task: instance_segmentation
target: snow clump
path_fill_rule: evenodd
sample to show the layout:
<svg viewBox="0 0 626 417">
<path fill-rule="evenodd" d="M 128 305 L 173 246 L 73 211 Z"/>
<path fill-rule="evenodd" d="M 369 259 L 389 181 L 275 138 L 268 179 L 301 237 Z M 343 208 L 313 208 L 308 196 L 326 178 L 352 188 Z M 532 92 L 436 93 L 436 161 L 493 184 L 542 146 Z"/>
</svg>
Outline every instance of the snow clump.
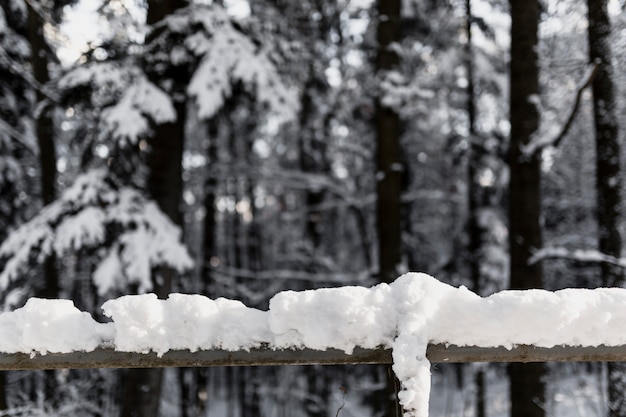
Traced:
<svg viewBox="0 0 626 417">
<path fill-rule="evenodd" d="M 11 353 L 45 354 L 49 352 L 58 353 L 68 353 L 74 351 L 91 351 L 102 345 L 103 340 L 110 339 L 113 333 L 113 324 L 96 323 L 87 312 L 82 312 L 76 308 L 71 300 L 51 300 L 36 298 L 30 298 L 23 307 L 14 311 L 0 314 L 0 352 Z"/>
</svg>

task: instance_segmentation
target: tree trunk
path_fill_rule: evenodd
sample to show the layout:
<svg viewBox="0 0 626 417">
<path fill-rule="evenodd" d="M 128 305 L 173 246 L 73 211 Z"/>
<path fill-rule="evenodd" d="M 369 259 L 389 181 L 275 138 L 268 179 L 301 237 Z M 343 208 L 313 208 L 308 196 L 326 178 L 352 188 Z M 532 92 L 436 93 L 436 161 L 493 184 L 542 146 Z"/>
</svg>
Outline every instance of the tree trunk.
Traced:
<svg viewBox="0 0 626 417">
<path fill-rule="evenodd" d="M 42 90 L 49 81 L 48 63 L 49 49 L 44 36 L 44 22 L 33 8 L 32 4 L 27 2 L 27 21 L 28 39 L 31 50 L 31 57 L 30 61 L 33 78 L 38 85 L 35 85 L 36 101 L 34 108 L 35 130 L 39 150 L 40 180 L 42 202 L 44 206 L 53 202 L 56 197 L 56 153 L 54 139 L 54 125 L 49 109 L 50 103 Z M 55 253 L 51 253 L 43 262 L 43 281 L 36 293 L 37 297 L 53 299 L 58 298 L 60 287 Z M 56 371 L 47 369 L 44 373 L 44 393 L 46 400 L 53 400 L 56 387 Z"/>
<path fill-rule="evenodd" d="M 614 92 L 613 70 L 611 64 L 612 55 L 610 43 L 611 25 L 607 9 L 607 0 L 588 0 L 588 34 L 590 63 L 600 63 L 598 74 L 592 83 L 596 150 L 597 215 L 599 236 L 598 243 L 600 252 L 617 257 L 621 257 L 622 245 L 619 229 L 621 222 L 620 210 L 621 202 L 620 147 L 618 137 L 618 130 Z M 626 365 L 622 363 L 609 363 L 608 368 L 608 396 L 609 402 L 608 415 L 612 417 L 626 417 Z M 624 286 L 624 278 L 622 269 L 615 266 L 603 263 L 601 267 L 602 286 Z"/>
<path fill-rule="evenodd" d="M 620 150 L 614 93 L 613 71 L 611 65 L 610 32 L 611 28 L 607 10 L 607 0 L 588 0 L 589 16 L 589 49 L 590 61 L 600 63 L 600 68 L 592 84 L 596 146 L 596 159 L 597 211 L 599 230 L 599 250 L 604 254 L 621 257 L 621 238 L 618 227 L 620 223 L 621 184 L 620 167 Z M 624 286 L 624 277 L 621 268 L 602 263 L 602 285 L 609 286 Z"/>
<path fill-rule="evenodd" d="M 178 119 L 174 122 L 157 126 L 151 142 L 152 146 L 151 152 L 148 158 L 148 192 L 151 198 L 156 201 L 160 208 L 172 221 L 180 226 L 182 222 L 180 207 L 182 188 L 182 157 L 184 138 L 185 103 L 175 103 Z M 163 369 L 156 368 L 152 369 L 132 369 L 128 371 L 126 390 L 122 413 L 122 417 L 141 416 L 157 416 L 158 410 Z M 168 267 L 160 267 L 153 271 L 153 278 L 154 292 L 161 298 L 165 298 L 171 291 L 173 279 L 176 275 L 176 271 Z"/>
<path fill-rule="evenodd" d="M 31 49 L 31 64 L 33 77 L 37 84 L 36 88 L 35 119 L 35 128 L 39 150 L 39 160 L 41 179 L 41 193 L 43 206 L 52 203 L 56 197 L 56 153 L 54 139 L 54 126 L 47 102 L 47 98 L 42 91 L 42 87 L 49 82 L 48 63 L 48 46 L 43 35 L 43 22 L 30 3 L 27 3 L 28 15 L 28 36 Z M 51 255 L 44 263 L 44 284 L 37 295 L 44 298 L 57 298 L 59 293 L 59 286 L 58 273 L 56 267 L 55 256 Z"/>
<path fill-rule="evenodd" d="M 377 222 L 379 249 L 379 274 L 383 282 L 392 282 L 398 275 L 398 267 L 402 260 L 401 243 L 401 199 L 403 168 L 400 157 L 400 135 L 401 131 L 400 118 L 397 111 L 383 104 L 380 97 L 376 97 L 377 166 Z M 377 71 L 379 76 L 383 76 L 387 72 L 399 69 L 399 56 L 393 49 L 389 48 L 392 43 L 399 42 L 401 38 L 400 15 L 401 0 L 378 0 L 378 42 Z"/>
<path fill-rule="evenodd" d="M 538 60 L 537 50 L 538 44 L 539 5 L 537 0 L 510 0 L 512 25 L 511 30 L 510 101 L 511 138 L 508 158 L 510 173 L 509 207 L 510 283 L 512 289 L 542 288 L 542 271 L 540 262 L 530 266 L 528 262 L 533 250 L 540 248 L 542 243 L 540 220 L 541 208 L 540 179 L 540 153 L 536 153 L 531 156 L 524 156 L 521 151 L 521 147 L 529 142 L 539 126 L 539 115 L 536 101 L 539 99 Z M 511 410 L 511 417 L 543 417 L 545 413 L 543 406 L 545 395 L 544 381 L 545 367 L 543 363 L 527 364 L 514 363 L 509 365 Z"/>
<path fill-rule="evenodd" d="M 158 415 L 159 405 L 161 394 L 161 385 L 163 374 L 163 369 L 159 368 L 148 368 L 144 369 L 128 369 L 126 376 L 126 386 L 121 414 L 121 417 L 153 417 Z"/>
<path fill-rule="evenodd" d="M 314 65 L 310 64 L 302 98 L 299 118 L 300 130 L 299 140 L 300 166 L 301 170 L 306 173 L 327 174 L 329 170 L 326 154 L 326 143 L 322 141 L 320 137 L 326 138 L 327 130 L 325 124 L 320 131 L 313 118 L 327 118 L 315 111 L 314 94 L 324 94 L 326 87 L 322 81 L 316 79 Z M 306 203 L 307 211 L 305 223 L 306 237 L 311 240 L 312 248 L 311 258 L 308 267 L 314 267 L 316 255 L 322 243 L 323 227 L 322 213 L 315 208 L 325 201 L 325 194 L 323 189 L 306 189 Z"/>
<path fill-rule="evenodd" d="M 476 116 L 473 51 L 472 44 L 472 28 L 473 20 L 471 0 L 465 0 L 467 42 L 465 52 L 467 79 L 467 112 L 469 132 L 469 152 L 467 164 L 468 198 L 468 222 L 467 226 L 468 240 L 468 262 L 470 277 L 474 292 L 480 294 L 483 287 L 483 282 L 481 275 L 481 266 L 483 247 L 483 231 L 479 219 L 480 210 L 487 200 L 482 196 L 486 191 L 478 182 L 478 175 L 482 160 L 481 155 L 484 151 L 483 144 L 479 143 L 479 138 L 476 131 Z M 475 412 L 476 417 L 486 417 L 486 401 L 485 366 L 474 367 L 474 374 L 476 389 L 476 405 Z"/>
<path fill-rule="evenodd" d="M 186 111 L 186 102 L 183 97 L 174 103 L 177 116 L 175 121 L 154 126 L 154 135 L 150 138 L 150 148 L 147 160 L 148 173 L 147 178 L 147 193 L 159 206 L 162 211 L 177 225 L 182 226 L 182 215 L 180 209 L 183 184 L 182 179 L 182 158 L 184 146 Z M 163 378 L 163 369 L 132 369 L 128 370 L 124 402 L 122 408 L 122 417 L 149 416 L 158 416 L 159 402 L 161 394 L 161 382 Z M 153 25 L 187 4 L 186 0 L 148 0 L 147 25 Z M 176 272 L 172 268 L 162 267 L 153 272 L 154 291 L 161 299 L 170 294 Z M 184 91 L 187 79 L 174 79 L 174 89 Z M 158 77 L 150 73 L 150 68 L 146 68 L 146 72 L 151 82 L 160 85 Z M 174 76 L 179 75 L 179 71 L 174 71 Z"/>
<path fill-rule="evenodd" d="M 4 371 L 0 372 L 0 412 L 6 410 L 7 410 L 8 403 L 7 405 L 6 391 L 6 385 L 7 387 L 6 378 L 6 373 L 7 372 Z"/>
<path fill-rule="evenodd" d="M 392 282 L 397 278 L 402 258 L 401 225 L 401 200 L 403 169 L 400 157 L 400 145 L 401 123 L 397 110 L 389 107 L 382 102 L 382 96 L 377 96 L 376 101 L 377 166 L 376 174 L 378 253 L 379 275 L 382 282 Z M 399 70 L 400 57 L 390 46 L 394 43 L 401 41 L 401 0 L 377 0 L 378 20 L 377 35 L 378 47 L 376 63 L 377 76 L 382 77 L 388 72 Z M 384 373 L 386 380 L 386 388 L 379 393 L 378 409 L 387 417 L 394 417 L 400 415 L 395 376 L 390 367 Z"/>
<path fill-rule="evenodd" d="M 150 141 L 151 149 L 147 158 L 148 170 L 147 188 L 149 196 L 156 201 L 163 212 L 177 225 L 182 226 L 181 204 L 183 183 L 182 178 L 182 157 L 184 148 L 186 108 L 186 103 L 178 101 L 175 105 L 177 116 L 176 121 L 155 126 L 154 134 Z M 169 291 L 169 285 L 164 284 L 158 284 Z"/>
</svg>

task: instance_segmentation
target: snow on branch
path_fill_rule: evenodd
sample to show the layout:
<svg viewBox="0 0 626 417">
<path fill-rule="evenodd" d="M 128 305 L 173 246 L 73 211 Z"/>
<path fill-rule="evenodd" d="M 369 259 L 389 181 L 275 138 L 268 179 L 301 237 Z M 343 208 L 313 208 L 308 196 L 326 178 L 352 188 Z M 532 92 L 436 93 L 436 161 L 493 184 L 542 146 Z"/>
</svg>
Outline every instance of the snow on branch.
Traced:
<svg viewBox="0 0 626 417">
<path fill-rule="evenodd" d="M 408 80 L 398 71 L 383 71 L 379 76 L 379 90 L 380 101 L 383 106 L 387 107 L 399 112 L 412 103 L 420 102 L 426 99 L 432 99 L 435 95 L 432 90 L 425 89 L 416 83 Z"/>
<path fill-rule="evenodd" d="M 452 361 L 491 360 L 483 352 L 493 353 L 494 360 L 515 360 L 526 361 L 567 357 L 580 360 L 596 346 L 598 357 L 613 360 L 624 357 L 626 340 L 626 289 L 618 288 L 513 291 L 503 291 L 484 298 L 463 287 L 455 288 L 424 274 L 409 273 L 390 284 L 380 284 L 370 288 L 354 286 L 303 291 L 283 291 L 271 298 L 268 311 L 250 308 L 237 301 L 221 298 L 215 300 L 199 295 L 171 294 L 165 301 L 152 294 L 125 296 L 105 302 L 102 307 L 105 315 L 112 319 L 111 323 L 99 323 L 74 307 L 71 301 L 30 299 L 23 308 L 0 315 L 0 352 L 36 355 L 78 352 L 100 352 L 94 357 L 102 363 L 102 356 L 115 350 L 114 360 L 121 360 L 121 352 L 130 352 L 133 366 L 145 366 L 164 356 L 163 363 L 154 366 L 197 364 L 183 351 L 198 352 L 199 361 L 215 362 L 232 360 L 251 361 L 271 357 L 274 349 L 277 362 L 288 351 L 301 358 L 301 363 L 324 357 L 326 350 L 331 357 L 343 352 L 342 361 L 351 362 L 347 356 L 355 355 L 355 361 L 388 361 L 385 351 L 390 349 L 394 372 L 403 385 L 399 397 L 407 417 L 427 417 L 430 383 L 430 361 Z M 565 349 L 558 355 L 551 349 Z"/>
<path fill-rule="evenodd" d="M 138 143 L 140 137 L 147 134 L 150 130 L 150 121 L 158 124 L 175 121 L 177 117 L 176 112 L 169 96 L 148 80 L 143 73 L 136 75 L 131 85 L 125 92 L 121 99 L 114 105 L 105 109 L 102 114 L 102 121 L 115 139 L 126 139 L 132 144 Z"/>
<path fill-rule="evenodd" d="M 584 90 L 589 87 L 597 75 L 600 67 L 600 63 L 594 63 L 587 71 L 580 83 L 578 85 L 576 91 L 576 95 L 569 112 L 569 114 L 564 124 L 558 134 L 553 137 L 546 137 L 546 135 L 534 135 L 533 139 L 526 145 L 522 146 L 522 153 L 527 156 L 531 156 L 537 152 L 550 146 L 554 147 L 558 147 L 569 131 L 575 119 L 575 117 L 578 111 Z"/>
<path fill-rule="evenodd" d="M 537 251 L 529 260 L 529 264 L 533 264 L 548 259 L 565 259 L 579 262 L 590 263 L 605 263 L 621 267 L 626 268 L 626 258 L 619 258 L 602 253 L 596 250 L 571 250 L 560 247 L 548 247 Z"/>
<path fill-rule="evenodd" d="M 192 261 L 185 247 L 180 241 L 181 231 L 159 209 L 155 203 L 146 199 L 137 190 L 127 187 L 119 187 L 107 176 L 106 171 L 95 170 L 79 176 L 75 183 L 56 201 L 47 206 L 35 217 L 11 233 L 0 247 L 0 258 L 6 262 L 0 274 L 0 292 L 6 290 L 10 283 L 16 280 L 27 270 L 32 267 L 33 260 L 39 263 L 52 253 L 62 257 L 69 253 L 84 253 L 85 249 L 95 251 L 98 261 L 95 268 L 93 278 L 99 294 L 103 295 L 111 291 L 126 291 L 129 284 L 136 284 L 140 292 L 152 290 L 151 269 L 161 266 L 167 266 L 182 272 L 192 267 Z"/>
<path fill-rule="evenodd" d="M 132 144 L 138 143 L 140 137 L 149 134 L 151 123 L 173 122 L 177 117 L 171 98 L 163 91 L 149 80 L 143 72 L 135 66 L 109 62 L 96 62 L 90 64 L 77 67 L 71 70 L 60 79 L 59 86 L 67 97 L 78 91 L 85 90 L 89 92 L 92 107 L 104 108 L 100 115 L 100 126 L 102 131 L 109 133 L 111 137 L 121 143 L 128 142 Z"/>
<path fill-rule="evenodd" d="M 26 133 L 22 133 L 0 118 L 0 132 L 2 132 L 13 139 L 24 149 L 28 151 L 33 155 L 37 156 L 39 151 L 38 147 L 34 145 Z"/>
<path fill-rule="evenodd" d="M 288 120 L 296 117 L 299 104 L 297 93 L 284 82 L 280 73 L 270 56 L 269 51 L 257 45 L 232 23 L 231 19 L 223 8 L 216 6 L 200 6 L 196 5 L 182 9 L 164 20 L 163 26 L 154 29 L 184 36 L 183 45 L 172 48 L 167 60 L 175 64 L 185 58 L 188 53 L 201 61 L 195 71 L 187 88 L 188 94 L 196 98 L 199 110 L 199 117 L 207 119 L 213 117 L 223 106 L 225 102 L 232 94 L 233 86 L 240 83 L 261 103 L 267 106 L 268 110 L 283 120 Z"/>
</svg>

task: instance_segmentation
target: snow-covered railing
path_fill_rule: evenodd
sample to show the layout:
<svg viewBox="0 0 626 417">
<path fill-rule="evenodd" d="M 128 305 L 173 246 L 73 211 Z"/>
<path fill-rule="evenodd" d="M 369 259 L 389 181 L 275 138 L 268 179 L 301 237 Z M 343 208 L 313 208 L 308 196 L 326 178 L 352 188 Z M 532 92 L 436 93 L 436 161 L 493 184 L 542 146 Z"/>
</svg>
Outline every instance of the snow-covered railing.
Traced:
<svg viewBox="0 0 626 417">
<path fill-rule="evenodd" d="M 596 361 L 626 360 L 626 289 L 570 289 L 553 292 L 539 290 L 505 291 L 483 298 L 463 287 L 455 288 L 424 274 L 406 274 L 391 284 L 380 284 L 371 288 L 346 287 L 297 292 L 280 292 L 271 299 L 268 312 L 250 308 L 237 301 L 222 299 L 213 300 L 199 295 L 171 294 L 167 300 L 159 300 L 155 295 L 127 296 L 105 302 L 102 310 L 113 322 L 99 323 L 74 307 L 72 301 L 30 299 L 23 308 L 0 315 L 0 356 L 0 369 L 31 369 L 109 367 L 135 367 L 368 363 L 393 363 L 393 370 L 403 386 L 398 396 L 407 416 L 428 416 L 431 362 Z"/>
</svg>

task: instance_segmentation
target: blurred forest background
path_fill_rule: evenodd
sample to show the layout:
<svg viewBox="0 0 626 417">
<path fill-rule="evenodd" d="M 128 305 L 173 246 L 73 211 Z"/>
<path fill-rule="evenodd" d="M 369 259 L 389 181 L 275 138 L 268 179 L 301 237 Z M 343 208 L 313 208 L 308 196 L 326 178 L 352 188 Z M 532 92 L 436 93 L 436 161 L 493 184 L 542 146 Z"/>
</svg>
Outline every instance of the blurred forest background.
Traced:
<svg viewBox="0 0 626 417">
<path fill-rule="evenodd" d="M 197 0 L 0 0 L 0 248 L 0 301 L 5 312 L 22 306 L 28 297 L 67 298 L 102 321 L 101 302 L 123 294 L 184 292 L 236 299 L 265 310 L 270 297 L 280 290 L 389 282 L 405 271 L 424 271 L 454 285 L 465 285 L 484 296 L 503 289 L 623 286 L 621 144 L 626 124 L 626 3 L 622 0 L 378 0 Z M 395 416 L 394 384 L 384 367 L 305 367 L 121 370 L 79 370 L 0 373 L 0 416 Z M 626 416 L 626 368 L 622 365 L 512 365 L 440 366 L 434 370 L 433 415 L 541 417 L 547 415 Z"/>
</svg>

